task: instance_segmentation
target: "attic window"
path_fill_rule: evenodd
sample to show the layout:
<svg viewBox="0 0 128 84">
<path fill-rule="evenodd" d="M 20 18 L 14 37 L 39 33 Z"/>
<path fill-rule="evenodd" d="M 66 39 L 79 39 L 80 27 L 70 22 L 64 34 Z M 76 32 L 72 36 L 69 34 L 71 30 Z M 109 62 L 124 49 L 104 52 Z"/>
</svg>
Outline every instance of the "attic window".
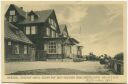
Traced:
<svg viewBox="0 0 128 84">
<path fill-rule="evenodd" d="M 34 21 L 34 15 L 31 15 L 30 18 L 31 21 Z"/>
<path fill-rule="evenodd" d="M 15 10 L 10 10 L 9 13 L 8 21 L 11 22 L 16 22 L 17 20 L 16 13 L 15 15 Z"/>
<path fill-rule="evenodd" d="M 15 15 L 15 10 L 10 10 L 10 15 Z"/>
</svg>

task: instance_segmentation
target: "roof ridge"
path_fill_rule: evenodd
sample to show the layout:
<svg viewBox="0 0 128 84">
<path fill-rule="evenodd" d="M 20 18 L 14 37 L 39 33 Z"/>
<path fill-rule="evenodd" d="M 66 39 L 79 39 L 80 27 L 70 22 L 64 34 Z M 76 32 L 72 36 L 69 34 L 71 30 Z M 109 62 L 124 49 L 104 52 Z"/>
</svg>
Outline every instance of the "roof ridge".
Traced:
<svg viewBox="0 0 128 84">
<path fill-rule="evenodd" d="M 54 10 L 50 9 L 46 10 L 42 10 L 34 11 L 32 10 L 35 14 L 39 16 L 38 20 L 36 20 L 32 22 L 28 20 L 28 18 L 24 21 L 19 24 L 21 24 L 34 23 L 41 23 L 42 21 L 42 23 L 46 21 L 52 13 Z M 27 12 L 28 13 L 31 11 Z"/>
<path fill-rule="evenodd" d="M 33 12 L 37 12 L 48 11 L 53 11 L 55 9 L 46 9 L 48 10 L 43 10 L 33 11 L 32 9 Z"/>
</svg>

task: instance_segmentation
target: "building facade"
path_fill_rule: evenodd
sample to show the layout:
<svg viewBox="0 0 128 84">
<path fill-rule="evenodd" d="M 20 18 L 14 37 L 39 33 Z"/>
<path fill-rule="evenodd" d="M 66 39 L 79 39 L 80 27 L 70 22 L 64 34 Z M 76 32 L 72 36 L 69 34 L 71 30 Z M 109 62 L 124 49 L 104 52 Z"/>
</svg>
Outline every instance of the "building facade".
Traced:
<svg viewBox="0 0 128 84">
<path fill-rule="evenodd" d="M 31 10 L 30 12 L 25 12 L 23 9 L 23 7 L 19 7 L 13 4 L 11 4 L 8 9 L 5 15 L 6 20 L 10 23 L 9 24 L 13 25 L 20 31 L 22 31 L 26 38 L 28 38 L 34 46 L 35 53 L 34 60 L 40 61 L 50 59 L 63 59 L 67 57 L 73 58 L 73 50 L 72 48 L 77 44 L 79 43 L 79 42 L 70 37 L 68 33 L 67 26 L 65 25 L 59 25 L 57 20 L 56 15 L 54 10 L 50 10 L 36 11 Z M 23 51 L 22 49 L 21 51 Z M 76 49 L 77 51 L 77 48 Z"/>
</svg>

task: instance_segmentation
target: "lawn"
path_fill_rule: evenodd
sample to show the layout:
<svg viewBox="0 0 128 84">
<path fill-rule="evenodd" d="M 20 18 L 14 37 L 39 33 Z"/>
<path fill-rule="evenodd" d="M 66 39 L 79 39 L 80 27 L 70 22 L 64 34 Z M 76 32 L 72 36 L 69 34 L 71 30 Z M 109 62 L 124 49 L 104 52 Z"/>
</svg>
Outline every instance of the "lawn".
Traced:
<svg viewBox="0 0 128 84">
<path fill-rule="evenodd" d="M 55 68 L 51 69 L 40 69 L 30 70 L 22 71 L 18 71 L 14 73 L 11 73 L 11 75 L 99 75 L 97 74 L 104 75 L 108 75 L 108 72 L 87 72 L 73 69 L 59 68 Z"/>
<path fill-rule="evenodd" d="M 5 71 L 6 73 L 5 74 L 21 75 L 105 75 L 110 74 L 106 68 L 105 69 L 103 64 L 102 66 L 98 61 L 96 62 L 89 61 L 79 62 L 57 62 L 59 61 L 55 62 L 49 62 L 37 61 L 35 62 L 11 62 L 5 63 Z"/>
</svg>

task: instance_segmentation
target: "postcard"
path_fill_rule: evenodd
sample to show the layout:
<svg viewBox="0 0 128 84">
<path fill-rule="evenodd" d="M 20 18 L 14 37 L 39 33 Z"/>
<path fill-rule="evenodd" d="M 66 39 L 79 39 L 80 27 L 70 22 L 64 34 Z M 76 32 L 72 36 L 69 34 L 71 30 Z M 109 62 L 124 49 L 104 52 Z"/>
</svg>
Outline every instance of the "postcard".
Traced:
<svg viewBox="0 0 128 84">
<path fill-rule="evenodd" d="M 55 1 L 56 2 L 46 1 L 48 2 L 40 1 L 3 1 L 2 4 L 2 36 L 2 82 L 33 83 L 126 83 L 126 22 L 126 2 L 97 2 L 99 1 L 91 2 L 81 1 L 71 2 L 65 1 L 61 2 Z"/>
</svg>

